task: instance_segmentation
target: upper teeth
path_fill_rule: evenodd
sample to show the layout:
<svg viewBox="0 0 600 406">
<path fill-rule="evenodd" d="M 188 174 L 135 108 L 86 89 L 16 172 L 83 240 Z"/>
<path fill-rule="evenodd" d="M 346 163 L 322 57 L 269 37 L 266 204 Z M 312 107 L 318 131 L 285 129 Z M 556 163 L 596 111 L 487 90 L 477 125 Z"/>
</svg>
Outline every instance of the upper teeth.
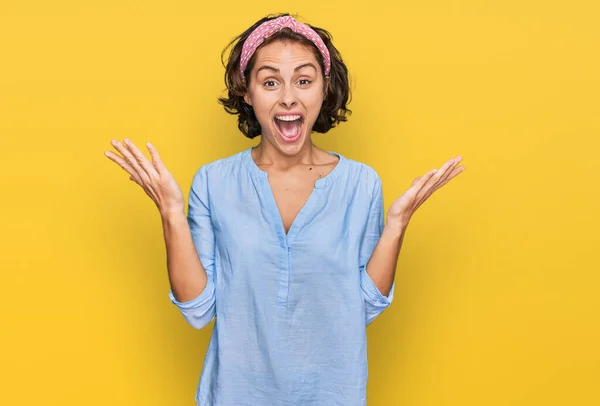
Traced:
<svg viewBox="0 0 600 406">
<path fill-rule="evenodd" d="M 276 116 L 276 119 L 284 121 L 293 121 L 301 118 L 301 115 L 286 115 L 284 116 Z"/>
</svg>

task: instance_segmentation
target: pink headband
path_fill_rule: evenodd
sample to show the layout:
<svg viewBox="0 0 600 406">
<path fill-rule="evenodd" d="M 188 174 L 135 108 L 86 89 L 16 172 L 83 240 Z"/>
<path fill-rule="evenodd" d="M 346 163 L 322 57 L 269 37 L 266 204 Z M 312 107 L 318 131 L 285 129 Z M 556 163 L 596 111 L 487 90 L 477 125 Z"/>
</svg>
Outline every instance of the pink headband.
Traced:
<svg viewBox="0 0 600 406">
<path fill-rule="evenodd" d="M 297 21 L 291 16 L 283 16 L 278 18 L 267 21 L 258 26 L 248 37 L 243 44 L 240 63 L 240 72 L 243 79 L 244 77 L 244 72 L 250 59 L 256 50 L 263 42 L 268 37 L 286 27 L 290 28 L 291 30 L 304 36 L 313 42 L 317 47 L 323 56 L 325 68 L 325 75 L 329 75 L 331 61 L 329 52 L 322 39 L 313 29 L 306 25 Z"/>
</svg>

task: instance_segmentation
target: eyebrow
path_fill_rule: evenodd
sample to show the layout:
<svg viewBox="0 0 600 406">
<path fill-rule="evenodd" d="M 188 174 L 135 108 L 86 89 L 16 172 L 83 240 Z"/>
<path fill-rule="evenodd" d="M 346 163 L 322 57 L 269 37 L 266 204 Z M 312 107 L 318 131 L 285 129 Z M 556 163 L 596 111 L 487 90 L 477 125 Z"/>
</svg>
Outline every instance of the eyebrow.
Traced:
<svg viewBox="0 0 600 406">
<path fill-rule="evenodd" d="M 294 69 L 294 72 L 306 67 L 312 67 L 316 72 L 317 70 L 316 66 L 313 63 L 309 62 L 298 66 Z M 264 65 L 257 69 L 256 74 L 260 71 L 264 69 L 265 70 L 270 70 L 274 72 L 279 72 L 279 69 L 276 68 L 271 66 L 265 65 Z"/>
</svg>

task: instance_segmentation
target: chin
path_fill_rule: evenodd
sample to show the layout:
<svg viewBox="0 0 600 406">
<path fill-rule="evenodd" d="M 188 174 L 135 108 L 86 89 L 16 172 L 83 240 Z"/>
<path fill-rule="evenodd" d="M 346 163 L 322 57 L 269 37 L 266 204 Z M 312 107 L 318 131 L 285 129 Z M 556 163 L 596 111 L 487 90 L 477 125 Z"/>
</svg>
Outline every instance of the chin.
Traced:
<svg viewBox="0 0 600 406">
<path fill-rule="evenodd" d="M 295 155 L 303 149 L 307 137 L 303 135 L 296 142 L 292 143 L 283 142 L 280 138 L 279 140 L 277 135 L 274 135 L 275 142 L 277 149 L 281 151 L 285 155 L 291 156 Z"/>
</svg>

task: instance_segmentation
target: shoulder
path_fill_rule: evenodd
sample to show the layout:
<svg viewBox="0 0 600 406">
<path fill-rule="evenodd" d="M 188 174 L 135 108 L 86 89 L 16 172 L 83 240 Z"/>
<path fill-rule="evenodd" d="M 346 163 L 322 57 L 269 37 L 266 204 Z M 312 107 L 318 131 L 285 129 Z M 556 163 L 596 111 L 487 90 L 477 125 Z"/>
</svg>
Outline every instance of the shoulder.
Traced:
<svg viewBox="0 0 600 406">
<path fill-rule="evenodd" d="M 235 154 L 206 163 L 200 166 L 196 171 L 194 175 L 194 183 L 201 180 L 208 181 L 220 181 L 241 169 L 244 164 L 244 158 L 247 151 L 243 150 Z"/>
<path fill-rule="evenodd" d="M 374 193 L 381 189 L 381 179 L 377 171 L 371 166 L 365 163 L 350 158 L 344 157 L 347 169 L 347 180 L 348 184 L 353 184 L 359 187 L 361 187 Z"/>
<path fill-rule="evenodd" d="M 190 191 L 190 196 L 196 196 L 206 202 L 213 200 L 213 197 L 218 197 L 226 194 L 240 182 L 241 177 L 240 175 L 246 171 L 245 155 L 246 151 L 242 151 L 233 155 L 215 160 L 204 164 L 199 167 L 194 174 L 191 182 Z"/>
</svg>

